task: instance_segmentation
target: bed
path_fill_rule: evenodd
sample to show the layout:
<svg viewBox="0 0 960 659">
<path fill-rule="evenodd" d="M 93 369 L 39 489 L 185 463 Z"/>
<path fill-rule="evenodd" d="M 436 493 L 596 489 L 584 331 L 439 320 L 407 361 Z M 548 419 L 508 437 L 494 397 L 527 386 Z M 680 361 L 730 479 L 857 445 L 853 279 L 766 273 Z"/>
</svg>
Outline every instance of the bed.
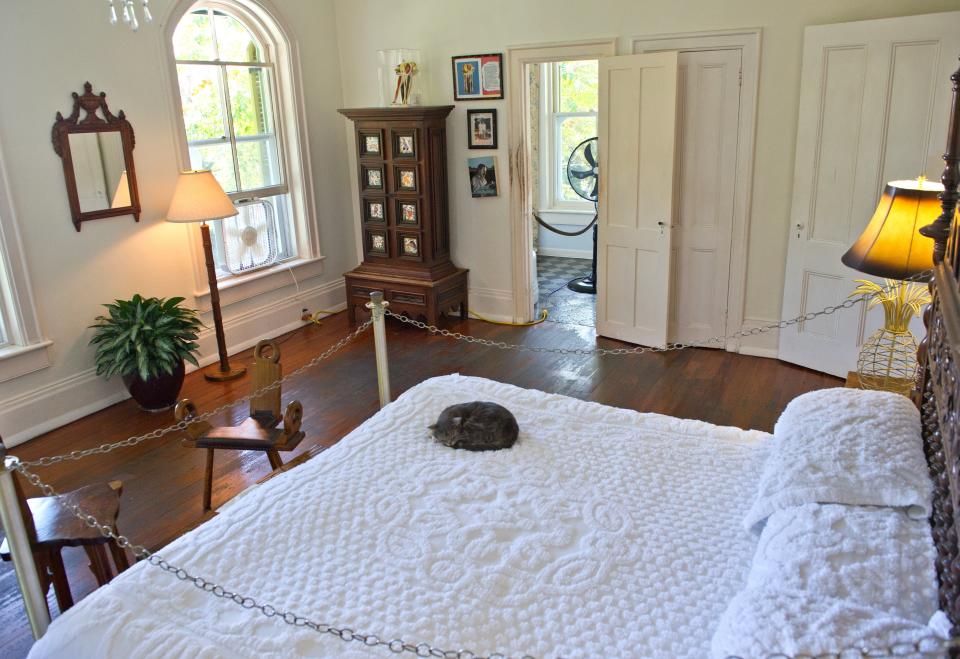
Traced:
<svg viewBox="0 0 960 659">
<path fill-rule="evenodd" d="M 367 645 L 300 627 L 221 600 L 142 561 L 59 617 L 32 650 L 30 657 L 175 657 L 386 656 L 391 650 L 429 656 L 789 657 L 824 653 L 942 655 L 960 617 L 960 559 L 956 511 L 960 502 L 960 226 L 953 222 L 960 176 L 960 107 L 957 102 L 958 71 L 944 176 L 943 215 L 928 230 L 935 243 L 934 301 L 926 317 L 919 406 L 897 395 L 838 389 L 809 393 L 791 402 L 771 434 L 612 408 L 482 379 L 451 375 L 424 381 L 390 404 L 322 455 L 242 494 L 210 521 L 161 550 L 164 559 L 271 606 L 369 638 L 404 640 L 399 646 Z M 509 450 L 474 454 L 433 443 L 426 428 L 449 404 L 471 400 L 497 401 L 515 413 L 522 431 L 518 443 Z"/>
</svg>

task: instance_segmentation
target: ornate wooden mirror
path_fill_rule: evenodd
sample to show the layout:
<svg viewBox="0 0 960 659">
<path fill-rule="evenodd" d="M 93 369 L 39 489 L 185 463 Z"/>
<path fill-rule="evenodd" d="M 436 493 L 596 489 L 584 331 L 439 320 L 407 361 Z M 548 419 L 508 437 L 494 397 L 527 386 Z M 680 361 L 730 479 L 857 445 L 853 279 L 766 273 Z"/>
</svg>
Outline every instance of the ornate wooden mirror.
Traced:
<svg viewBox="0 0 960 659">
<path fill-rule="evenodd" d="M 74 103 L 71 115 L 65 118 L 58 111 L 52 133 L 53 148 L 62 160 L 73 222 L 76 230 L 80 232 L 82 222 L 95 219 L 131 215 L 139 222 L 140 208 L 133 156 L 135 141 L 133 129 L 122 110 L 115 116 L 108 109 L 105 93 L 93 94 L 91 83 L 85 82 L 83 95 L 72 93 Z M 81 107 L 86 115 L 80 119 Z"/>
</svg>

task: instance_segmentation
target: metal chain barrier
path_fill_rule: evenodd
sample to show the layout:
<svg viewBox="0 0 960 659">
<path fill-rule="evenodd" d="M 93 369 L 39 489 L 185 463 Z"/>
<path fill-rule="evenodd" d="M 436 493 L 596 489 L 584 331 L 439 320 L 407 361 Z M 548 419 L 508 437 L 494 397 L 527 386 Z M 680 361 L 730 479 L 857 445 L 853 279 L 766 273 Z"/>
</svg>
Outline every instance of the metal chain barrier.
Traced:
<svg viewBox="0 0 960 659">
<path fill-rule="evenodd" d="M 470 343 L 474 343 L 504 350 L 514 350 L 535 353 L 590 356 L 629 355 L 670 352 L 689 348 L 706 347 L 716 344 L 724 344 L 730 340 L 753 336 L 777 329 L 783 329 L 835 313 L 841 310 L 851 308 L 861 302 L 866 302 L 873 298 L 873 294 L 866 294 L 852 297 L 837 305 L 830 305 L 819 311 L 807 313 L 788 320 L 784 320 L 766 325 L 740 330 L 731 334 L 685 343 L 668 343 L 663 347 L 640 346 L 610 349 L 555 348 L 517 344 L 491 340 L 451 331 L 419 321 L 386 309 L 386 315 L 434 334 Z M 934 270 L 929 269 L 902 281 L 914 283 L 928 282 Z"/>
<path fill-rule="evenodd" d="M 125 536 L 117 533 L 112 526 L 104 524 L 86 512 L 77 504 L 64 500 L 54 488 L 28 469 L 27 464 L 18 461 L 14 468 L 30 483 L 42 491 L 44 495 L 54 497 L 87 526 L 95 529 L 102 535 L 115 541 L 123 549 L 129 548 L 136 558 L 173 575 L 178 579 L 214 596 L 249 610 L 254 610 L 268 618 L 278 618 L 288 625 L 309 629 L 320 634 L 328 634 L 345 642 L 357 642 L 370 648 L 383 647 L 396 654 L 409 653 L 421 657 L 434 657 L 440 659 L 509 659 L 508 655 L 498 652 L 484 655 L 465 649 L 445 650 L 425 642 L 415 644 L 396 638 L 385 640 L 376 635 L 355 631 L 351 628 L 316 622 L 305 616 L 270 605 L 261 603 L 254 598 L 228 589 L 212 580 L 192 574 L 184 568 L 170 563 L 144 546 L 134 544 Z M 960 637 L 946 640 L 927 638 L 911 643 L 899 643 L 881 647 L 852 646 L 841 651 L 814 655 L 793 656 L 781 653 L 768 655 L 765 659 L 843 659 L 889 657 L 943 656 L 945 652 L 960 647 Z M 737 656 L 730 656 L 725 659 L 745 659 Z M 522 659 L 535 659 L 530 655 L 523 655 Z"/>
<path fill-rule="evenodd" d="M 729 340 L 752 336 L 778 329 L 782 329 L 850 308 L 873 297 L 870 293 L 845 300 L 842 304 L 828 306 L 820 311 L 808 313 L 795 318 L 761 326 L 741 330 L 725 336 L 720 336 L 687 343 L 668 343 L 663 347 L 640 346 L 610 349 L 600 348 L 591 349 L 577 348 L 555 348 L 495 341 L 448 330 L 416 320 L 386 309 L 385 314 L 406 323 L 444 337 L 506 350 L 566 355 L 598 356 L 617 355 L 638 355 L 648 353 L 662 353 L 697 347 L 707 347 L 713 344 L 724 344 Z"/>
<path fill-rule="evenodd" d="M 409 653 L 421 657 L 435 657 L 441 659 L 508 659 L 507 655 L 497 652 L 486 655 L 479 655 L 467 649 L 445 650 L 424 642 L 416 644 L 397 638 L 385 640 L 376 635 L 358 632 L 348 627 L 316 622 L 305 616 L 270 605 L 258 602 L 255 598 L 232 591 L 209 579 L 192 574 L 184 568 L 170 563 L 144 546 L 135 544 L 128 538 L 86 512 L 77 504 L 63 499 L 62 495 L 30 469 L 109 452 L 118 448 L 135 446 L 145 441 L 186 429 L 192 423 L 210 418 L 230 408 L 276 388 L 327 359 L 369 328 L 373 322 L 372 317 L 329 348 L 283 378 L 250 394 L 186 421 L 117 442 L 32 461 L 21 461 L 11 456 L 14 469 L 46 496 L 54 497 L 88 527 L 96 529 L 101 535 L 114 541 L 123 549 L 129 549 L 138 560 L 142 560 L 216 597 L 257 612 L 268 618 L 278 618 L 290 626 L 306 628 L 321 634 L 328 634 L 345 642 L 357 642 L 367 647 L 383 647 L 396 654 Z M 632 348 L 604 349 L 576 349 L 529 346 L 488 340 L 447 330 L 405 317 L 385 308 L 384 313 L 401 321 L 446 337 L 501 349 L 569 355 L 614 355 L 665 352 L 713 344 L 787 327 L 846 309 L 870 298 L 865 295 L 792 319 L 691 343 L 672 343 L 662 347 L 639 346 Z M 841 651 L 809 656 L 803 655 L 804 659 L 835 659 L 916 656 L 941 656 L 947 651 L 960 648 L 960 637 L 946 640 L 927 638 L 911 643 L 901 643 L 875 648 L 852 646 Z M 787 654 L 771 654 L 765 659 L 801 659 Z M 529 654 L 521 659 L 534 659 Z M 731 655 L 728 659 L 742 659 Z"/>
<path fill-rule="evenodd" d="M 44 457 L 31 461 L 24 461 L 22 465 L 28 467 L 44 467 L 68 460 L 78 460 L 91 455 L 107 453 L 118 448 L 135 446 L 145 441 L 158 438 L 174 432 L 185 430 L 191 424 L 211 418 L 241 403 L 246 402 L 267 392 L 281 387 L 282 384 L 312 368 L 330 357 L 369 328 L 374 321 L 370 319 L 360 325 L 352 332 L 302 366 L 280 379 L 247 395 L 222 405 L 208 412 L 199 415 L 187 421 L 182 421 L 167 427 L 156 429 L 143 435 L 135 436 L 113 443 L 106 443 L 90 449 L 75 450 L 65 454 Z"/>
</svg>

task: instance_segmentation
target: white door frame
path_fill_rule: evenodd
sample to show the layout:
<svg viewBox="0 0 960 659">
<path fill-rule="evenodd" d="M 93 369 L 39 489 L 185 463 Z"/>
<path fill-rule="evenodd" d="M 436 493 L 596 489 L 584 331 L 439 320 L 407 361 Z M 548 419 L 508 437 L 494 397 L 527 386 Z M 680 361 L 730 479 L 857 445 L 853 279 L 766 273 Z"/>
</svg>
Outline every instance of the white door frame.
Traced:
<svg viewBox="0 0 960 659">
<path fill-rule="evenodd" d="M 548 62 L 601 58 L 616 55 L 617 38 L 508 47 L 507 51 L 509 120 L 508 155 L 510 184 L 510 211 L 512 286 L 514 306 L 513 322 L 528 322 L 533 320 L 537 298 L 534 292 L 536 276 L 532 269 L 533 237 L 528 210 L 532 207 L 531 187 L 526 179 L 529 173 L 528 158 L 530 153 L 529 136 L 529 86 L 524 72 L 527 65 Z"/>
<path fill-rule="evenodd" d="M 742 329 L 745 321 L 745 299 L 751 208 L 760 56 L 762 30 L 758 28 L 747 29 L 693 32 L 639 36 L 631 40 L 631 52 L 635 54 L 668 50 L 684 52 L 726 49 L 740 49 L 742 71 L 736 179 L 735 183 L 728 293 L 728 309 L 725 332 L 729 334 Z M 727 341 L 726 350 L 734 352 L 752 352 L 737 339 Z M 770 356 L 764 351 L 762 355 L 776 357 L 776 348 Z"/>
</svg>

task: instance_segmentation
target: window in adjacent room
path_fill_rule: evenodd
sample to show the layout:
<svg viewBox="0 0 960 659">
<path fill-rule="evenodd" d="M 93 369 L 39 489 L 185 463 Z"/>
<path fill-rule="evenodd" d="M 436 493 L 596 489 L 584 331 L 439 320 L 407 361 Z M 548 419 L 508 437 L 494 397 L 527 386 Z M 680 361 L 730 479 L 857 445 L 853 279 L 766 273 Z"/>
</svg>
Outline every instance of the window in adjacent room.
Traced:
<svg viewBox="0 0 960 659">
<path fill-rule="evenodd" d="M 223 277 L 260 269 L 303 255 L 297 239 L 296 205 L 291 198 L 291 178 L 304 176 L 300 170 L 291 171 L 287 155 L 293 146 L 285 141 L 283 102 L 289 96 L 278 89 L 278 50 L 252 20 L 246 20 L 242 7 L 223 2 L 201 2 L 192 6 L 178 23 L 172 40 L 189 164 L 192 169 L 210 169 L 241 212 L 237 217 L 211 223 L 218 274 Z"/>
<path fill-rule="evenodd" d="M 597 135 L 598 95 L 599 85 L 598 60 L 557 61 L 542 65 L 541 76 L 542 80 L 541 181 L 541 208 L 546 209 L 593 210 L 593 205 L 579 197 L 569 185 L 566 175 L 566 164 L 571 153 L 578 144 Z"/>
</svg>

